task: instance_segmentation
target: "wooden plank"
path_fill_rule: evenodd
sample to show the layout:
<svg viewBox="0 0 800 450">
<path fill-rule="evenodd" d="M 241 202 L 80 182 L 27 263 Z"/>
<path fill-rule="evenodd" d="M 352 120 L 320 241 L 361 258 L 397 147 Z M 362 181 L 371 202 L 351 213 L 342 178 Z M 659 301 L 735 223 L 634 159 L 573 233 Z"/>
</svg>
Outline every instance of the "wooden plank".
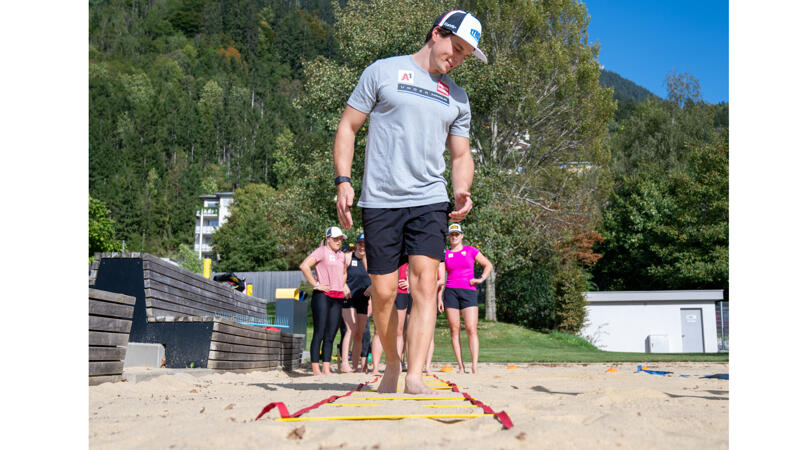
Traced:
<svg viewBox="0 0 800 450">
<path fill-rule="evenodd" d="M 163 300 L 158 298 L 146 297 L 146 308 L 153 308 L 171 312 L 176 316 L 214 316 L 214 310 L 210 308 L 206 309 L 202 309 L 178 303 Z"/>
<path fill-rule="evenodd" d="M 121 345 L 124 346 L 128 344 L 129 333 L 117 333 L 97 331 L 89 331 L 89 346 L 117 346 Z"/>
<path fill-rule="evenodd" d="M 89 300 L 89 314 L 110 317 L 114 317 L 126 319 L 132 319 L 134 308 L 133 306 L 123 305 L 90 299 Z"/>
<path fill-rule="evenodd" d="M 210 360 L 242 361 L 263 361 L 280 360 L 279 354 L 260 354 L 244 353 L 226 352 L 210 351 L 208 358 Z"/>
<path fill-rule="evenodd" d="M 159 302 L 172 304 L 175 307 L 166 307 L 162 304 L 163 309 L 172 310 L 185 313 L 182 315 L 197 315 L 204 316 L 218 314 L 235 314 L 237 313 L 228 306 L 223 304 L 211 305 L 185 298 L 178 297 L 152 289 L 145 288 L 145 300 L 147 307 Z"/>
<path fill-rule="evenodd" d="M 176 281 L 157 273 L 153 273 L 150 278 L 144 278 L 144 284 L 145 290 L 150 289 L 154 289 L 180 297 L 186 298 L 190 300 L 229 309 L 236 311 L 242 310 L 236 313 L 242 314 L 246 311 L 251 311 L 246 315 L 252 315 L 256 313 L 264 316 L 266 309 L 265 307 L 248 306 L 240 307 L 227 296 L 220 295 L 214 292 L 195 287 L 181 282 Z"/>
<path fill-rule="evenodd" d="M 230 319 L 226 318 L 218 318 L 214 320 L 218 321 L 217 322 L 231 326 L 240 328 L 244 330 L 255 331 L 266 334 L 269 339 L 270 336 L 274 336 L 275 332 L 271 330 L 268 330 L 263 327 L 250 325 L 242 324 Z"/>
<path fill-rule="evenodd" d="M 210 344 L 210 351 L 230 352 L 247 353 L 256 354 L 281 353 L 279 348 L 275 347 L 271 347 L 251 346 L 239 344 L 233 344 L 221 342 L 216 342 L 212 341 Z"/>
<path fill-rule="evenodd" d="M 160 260 L 151 265 L 149 261 L 143 262 L 143 269 L 149 272 L 155 272 L 163 275 L 181 283 L 187 284 L 206 291 L 213 291 L 220 295 L 227 297 L 230 302 L 243 308 L 253 307 L 258 310 L 265 309 L 266 302 L 256 297 L 248 296 L 225 285 L 216 281 L 208 280 L 197 274 L 195 274 L 184 269 L 172 266 Z M 146 279 L 150 277 L 145 274 Z"/>
<path fill-rule="evenodd" d="M 143 260 L 143 269 L 153 272 L 157 272 L 173 279 L 181 281 L 203 289 L 216 292 L 221 295 L 230 295 L 229 288 L 216 281 L 206 279 L 200 275 L 193 273 L 181 268 L 169 265 L 157 258 L 147 256 Z"/>
<path fill-rule="evenodd" d="M 212 341 L 229 343 L 236 344 L 241 344 L 255 346 L 259 346 L 266 347 L 266 340 L 255 339 L 238 336 L 225 333 L 217 332 L 213 332 L 211 338 Z"/>
<path fill-rule="evenodd" d="M 244 369 L 214 369 L 218 372 L 244 373 L 257 372 L 269 372 L 281 369 L 280 368 L 279 365 L 275 364 L 277 365 L 260 368 Z"/>
<path fill-rule="evenodd" d="M 175 294 L 175 290 L 171 293 L 151 288 L 144 288 L 146 299 L 155 298 L 203 310 L 224 312 L 232 314 L 241 314 L 242 312 L 229 303 L 222 301 L 190 294 L 183 294 L 179 292 Z"/>
<path fill-rule="evenodd" d="M 208 369 L 242 369 L 275 367 L 274 363 L 269 361 L 220 361 L 208 360 Z"/>
<path fill-rule="evenodd" d="M 126 352 L 126 347 L 89 347 L 89 361 L 124 361 Z"/>
<path fill-rule="evenodd" d="M 132 320 L 112 318 L 93 316 L 89 316 L 89 330 L 96 331 L 103 331 L 121 333 L 129 333 L 132 324 Z"/>
<path fill-rule="evenodd" d="M 209 315 L 199 316 L 185 314 L 187 313 L 178 312 L 156 308 L 147 307 L 146 310 L 148 322 L 213 322 L 213 316 Z"/>
<path fill-rule="evenodd" d="M 105 291 L 91 288 L 89 288 L 89 299 L 95 299 L 115 303 L 133 306 L 135 303 L 135 297 L 130 296 L 122 294 Z"/>
<path fill-rule="evenodd" d="M 224 332 L 222 333 L 233 334 L 239 336 L 247 337 L 267 341 L 267 334 L 264 332 L 259 332 L 257 328 L 253 327 L 249 330 L 241 327 L 229 325 L 216 320 L 213 326 L 213 331 Z"/>
<path fill-rule="evenodd" d="M 122 381 L 122 375 L 101 375 L 99 376 L 89 376 L 89 386 L 95 386 L 103 383 L 110 382 L 118 382 Z"/>
<path fill-rule="evenodd" d="M 104 361 L 100 362 L 89 362 L 89 375 L 121 375 L 123 371 L 123 361 Z"/>
</svg>

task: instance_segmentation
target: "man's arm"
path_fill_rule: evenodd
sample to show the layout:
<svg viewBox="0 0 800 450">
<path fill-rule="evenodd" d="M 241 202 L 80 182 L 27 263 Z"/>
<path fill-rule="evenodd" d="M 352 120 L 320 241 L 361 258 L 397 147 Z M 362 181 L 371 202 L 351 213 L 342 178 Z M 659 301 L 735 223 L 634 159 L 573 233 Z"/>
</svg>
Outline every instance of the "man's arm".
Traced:
<svg viewBox="0 0 800 450">
<path fill-rule="evenodd" d="M 472 202 L 469 191 L 473 180 L 474 172 L 474 163 L 470 152 L 469 139 L 461 136 L 457 136 L 450 134 L 447 139 L 447 143 L 450 153 L 452 165 L 452 182 L 454 197 L 454 211 L 448 214 L 452 221 L 457 222 L 463 220 L 472 208 Z"/>
<path fill-rule="evenodd" d="M 366 120 L 367 115 L 347 105 L 342 115 L 334 141 L 333 153 L 335 176 L 351 177 L 351 169 L 354 152 L 354 144 L 356 134 Z M 350 229 L 353 224 L 350 208 L 353 203 L 354 191 L 351 183 L 344 182 L 337 185 L 337 212 L 341 226 L 346 229 Z"/>
</svg>

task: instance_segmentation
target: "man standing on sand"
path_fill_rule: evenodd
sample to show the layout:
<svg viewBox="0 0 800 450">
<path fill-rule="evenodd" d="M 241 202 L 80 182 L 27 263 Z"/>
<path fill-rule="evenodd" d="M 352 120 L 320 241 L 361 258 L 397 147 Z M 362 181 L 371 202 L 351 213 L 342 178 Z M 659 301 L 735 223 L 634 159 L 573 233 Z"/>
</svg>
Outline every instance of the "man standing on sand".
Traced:
<svg viewBox="0 0 800 450">
<path fill-rule="evenodd" d="M 384 393 L 396 392 L 401 366 L 396 349 L 397 320 L 394 303 L 398 282 L 398 267 L 408 260 L 409 288 L 415 303 L 408 324 L 408 360 L 405 393 L 428 394 L 433 393 L 423 382 L 422 371 L 435 326 L 436 309 L 437 267 L 443 257 L 448 218 L 455 222 L 463 220 L 472 207 L 469 190 L 472 184 L 474 167 L 469 145 L 470 107 L 467 94 L 446 74 L 471 54 L 486 63 L 486 57 L 478 47 L 482 26 L 475 16 L 460 10 L 453 10 L 438 17 L 428 34 L 424 45 L 417 53 L 379 60 L 365 69 L 348 101 L 337 130 L 333 149 L 337 191 L 337 211 L 341 225 L 348 230 L 353 224 L 350 208 L 355 195 L 350 180 L 356 133 L 370 116 L 362 190 L 358 204 L 362 209 L 368 269 L 372 284 L 373 313 L 376 329 L 386 354 L 386 370 L 377 391 Z M 450 207 L 446 186 L 444 153 L 446 143 L 451 155 L 454 208 Z"/>
</svg>

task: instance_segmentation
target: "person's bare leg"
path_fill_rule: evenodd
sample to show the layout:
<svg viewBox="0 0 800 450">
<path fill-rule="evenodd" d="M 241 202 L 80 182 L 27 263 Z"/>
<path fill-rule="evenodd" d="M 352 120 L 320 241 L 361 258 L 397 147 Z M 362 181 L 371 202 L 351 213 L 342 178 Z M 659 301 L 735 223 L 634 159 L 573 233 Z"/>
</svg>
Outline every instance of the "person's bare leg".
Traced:
<svg viewBox="0 0 800 450">
<path fill-rule="evenodd" d="M 461 310 L 462 317 L 463 315 L 472 361 L 472 374 L 478 374 L 478 364 L 479 342 L 477 330 L 478 316 L 478 307 L 468 307 Z"/>
<path fill-rule="evenodd" d="M 407 334 L 408 339 L 407 372 L 405 380 L 405 392 L 412 394 L 435 394 L 432 390 L 426 386 L 423 380 L 422 372 L 434 330 L 436 317 L 436 278 L 439 260 L 431 257 L 420 255 L 409 255 L 408 275 L 410 292 L 413 299 L 413 305 L 409 319 Z"/>
<path fill-rule="evenodd" d="M 350 365 L 350 346 L 352 342 L 356 321 L 354 308 L 342 308 L 342 317 L 345 323 L 346 331 L 342 339 L 341 346 L 342 344 L 341 353 L 340 372 L 347 373 L 353 372 L 354 370 Z M 360 340 L 359 342 L 359 348 L 360 346 Z"/>
<path fill-rule="evenodd" d="M 352 335 L 353 344 L 352 357 L 353 362 L 352 365 L 352 370 L 355 372 L 359 372 L 359 370 L 361 359 L 363 330 L 365 329 L 367 317 L 365 314 L 356 314 Z M 355 308 L 351 309 L 355 312 Z"/>
<path fill-rule="evenodd" d="M 375 331 L 372 343 L 373 366 L 372 375 L 379 375 L 379 365 L 383 352 L 383 348 L 379 337 L 376 329 Z"/>
<path fill-rule="evenodd" d="M 405 344 L 404 335 L 405 325 L 407 314 L 407 308 L 402 310 L 397 310 L 397 322 L 398 326 L 396 331 L 397 335 L 397 350 L 401 366 L 404 359 L 404 350 Z"/>
<path fill-rule="evenodd" d="M 425 367 L 425 374 L 429 376 L 432 375 L 431 365 L 433 353 L 434 353 L 434 340 L 432 337 L 427 355 Z"/>
<path fill-rule="evenodd" d="M 451 344 L 458 363 L 458 373 L 464 373 L 464 368 L 461 351 L 460 340 L 460 319 L 459 310 L 455 308 L 445 308 L 451 335 Z"/>
<path fill-rule="evenodd" d="M 401 369 L 400 361 L 397 352 L 397 319 L 396 308 L 394 303 L 397 292 L 398 280 L 398 271 L 388 274 L 370 274 L 372 286 L 373 314 L 376 332 L 380 339 L 386 356 L 386 367 L 378 389 L 378 393 L 395 393 Z"/>
</svg>

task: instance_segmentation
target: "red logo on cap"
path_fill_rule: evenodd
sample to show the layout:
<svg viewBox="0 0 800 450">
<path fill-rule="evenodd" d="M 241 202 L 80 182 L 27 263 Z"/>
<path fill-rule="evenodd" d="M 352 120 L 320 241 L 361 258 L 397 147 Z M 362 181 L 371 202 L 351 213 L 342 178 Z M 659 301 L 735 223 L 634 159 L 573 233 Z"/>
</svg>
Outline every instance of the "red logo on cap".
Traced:
<svg viewBox="0 0 800 450">
<path fill-rule="evenodd" d="M 446 84 L 441 81 L 440 80 L 437 84 L 437 91 L 442 94 L 448 96 L 449 96 L 449 88 Z"/>
</svg>

